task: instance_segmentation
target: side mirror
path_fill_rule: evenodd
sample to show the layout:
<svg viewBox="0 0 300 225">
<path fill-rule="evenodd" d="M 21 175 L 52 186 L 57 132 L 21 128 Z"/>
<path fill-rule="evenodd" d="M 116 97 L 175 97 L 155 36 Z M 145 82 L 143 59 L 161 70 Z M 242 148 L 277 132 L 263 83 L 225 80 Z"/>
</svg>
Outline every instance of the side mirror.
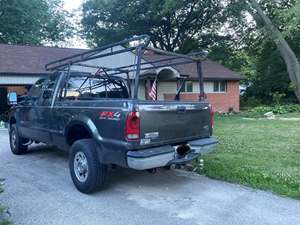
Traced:
<svg viewBox="0 0 300 225">
<path fill-rule="evenodd" d="M 10 92 L 9 94 L 8 92 L 7 99 L 7 104 L 10 105 L 16 105 L 17 103 L 17 98 L 18 100 L 17 93 L 15 92 Z"/>
</svg>

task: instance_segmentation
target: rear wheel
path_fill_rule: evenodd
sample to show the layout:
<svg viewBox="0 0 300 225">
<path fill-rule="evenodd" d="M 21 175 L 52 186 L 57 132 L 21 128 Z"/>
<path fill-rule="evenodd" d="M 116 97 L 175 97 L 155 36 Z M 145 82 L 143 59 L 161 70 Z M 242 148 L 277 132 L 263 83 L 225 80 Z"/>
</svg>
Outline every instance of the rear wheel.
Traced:
<svg viewBox="0 0 300 225">
<path fill-rule="evenodd" d="M 166 170 L 171 170 L 171 165 L 167 165 L 167 166 L 162 167 Z"/>
<path fill-rule="evenodd" d="M 18 155 L 23 154 L 27 151 L 28 147 L 27 145 L 22 145 L 24 144 L 26 139 L 25 139 L 21 137 L 15 124 L 14 124 L 10 126 L 9 136 L 10 146 L 12 153 Z"/>
<path fill-rule="evenodd" d="M 107 174 L 107 165 L 99 163 L 96 151 L 96 145 L 94 139 L 83 139 L 77 141 L 72 145 L 70 154 L 69 163 L 70 174 L 74 184 L 79 191 L 85 193 L 90 193 L 104 186 L 105 179 Z"/>
</svg>

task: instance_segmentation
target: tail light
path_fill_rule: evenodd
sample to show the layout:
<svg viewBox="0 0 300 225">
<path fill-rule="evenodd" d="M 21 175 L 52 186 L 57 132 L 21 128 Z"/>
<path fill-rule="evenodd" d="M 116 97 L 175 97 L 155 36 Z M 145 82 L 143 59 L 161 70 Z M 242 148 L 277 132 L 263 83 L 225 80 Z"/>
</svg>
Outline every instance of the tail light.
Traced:
<svg viewBox="0 0 300 225">
<path fill-rule="evenodd" d="M 139 140 L 140 136 L 140 121 L 139 112 L 130 112 L 127 117 L 125 127 L 125 138 L 129 141 L 135 141 Z"/>
</svg>

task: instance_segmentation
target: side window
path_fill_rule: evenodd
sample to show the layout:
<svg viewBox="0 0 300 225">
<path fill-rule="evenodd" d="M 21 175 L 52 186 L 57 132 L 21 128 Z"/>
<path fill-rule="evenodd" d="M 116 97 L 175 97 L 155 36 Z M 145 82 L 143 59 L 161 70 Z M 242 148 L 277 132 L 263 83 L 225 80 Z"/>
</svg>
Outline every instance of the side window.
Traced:
<svg viewBox="0 0 300 225">
<path fill-rule="evenodd" d="M 186 81 L 185 84 L 182 89 L 182 92 L 186 92 L 191 93 L 193 92 L 193 82 L 189 81 Z"/>
<path fill-rule="evenodd" d="M 186 92 L 193 92 L 193 83 L 191 82 L 187 82 L 186 85 Z"/>
<path fill-rule="evenodd" d="M 213 91 L 215 92 L 219 92 L 219 83 L 220 82 L 216 81 L 215 80 L 214 85 Z"/>
<path fill-rule="evenodd" d="M 215 81 L 214 84 L 213 91 L 216 92 L 226 92 L 227 90 L 227 86 L 225 81 Z"/>
<path fill-rule="evenodd" d="M 226 83 L 227 82 L 224 81 L 220 82 L 220 92 L 226 92 Z"/>
<path fill-rule="evenodd" d="M 34 99 L 38 99 L 42 93 L 42 89 L 44 84 L 46 80 L 46 78 L 42 78 L 37 81 L 36 82 L 30 89 L 28 93 L 28 95 L 29 97 Z"/>
<path fill-rule="evenodd" d="M 40 99 L 40 105 L 49 106 L 51 103 L 54 92 L 55 87 L 56 83 L 58 77 L 57 74 L 53 74 L 55 75 L 51 75 L 47 81 L 46 81 L 44 86 L 43 87 L 43 91 L 42 95 Z"/>
</svg>

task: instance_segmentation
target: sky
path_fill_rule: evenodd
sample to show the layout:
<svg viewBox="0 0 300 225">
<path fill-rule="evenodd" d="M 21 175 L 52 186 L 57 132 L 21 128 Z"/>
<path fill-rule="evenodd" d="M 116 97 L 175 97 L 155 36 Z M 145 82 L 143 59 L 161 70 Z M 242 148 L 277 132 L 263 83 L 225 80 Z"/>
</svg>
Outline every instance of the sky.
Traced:
<svg viewBox="0 0 300 225">
<path fill-rule="evenodd" d="M 64 0 L 64 9 L 70 12 L 74 13 L 79 17 L 75 20 L 80 20 L 80 14 L 79 16 L 77 11 L 77 13 L 73 10 L 77 10 L 80 6 L 82 4 L 83 0 Z M 68 40 L 67 41 L 65 45 L 67 45 L 64 47 L 79 48 L 87 48 L 87 45 L 84 40 L 77 36 L 75 36 L 75 37 Z"/>
<path fill-rule="evenodd" d="M 71 11 L 78 8 L 82 2 L 82 0 L 64 0 L 64 8 L 69 11 Z"/>
</svg>

